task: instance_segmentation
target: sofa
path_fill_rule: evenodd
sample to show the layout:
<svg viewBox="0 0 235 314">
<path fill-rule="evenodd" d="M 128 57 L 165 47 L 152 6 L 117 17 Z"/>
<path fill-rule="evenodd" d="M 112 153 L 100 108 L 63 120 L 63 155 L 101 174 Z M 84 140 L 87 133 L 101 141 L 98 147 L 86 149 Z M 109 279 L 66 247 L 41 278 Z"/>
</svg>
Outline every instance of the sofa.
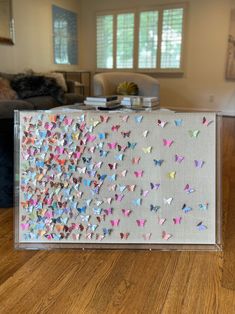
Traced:
<svg viewBox="0 0 235 314">
<path fill-rule="evenodd" d="M 75 83 L 72 81 L 66 81 L 63 78 L 61 73 L 33 74 L 35 73 L 15 74 L 0 73 L 0 208 L 11 207 L 13 206 L 13 163 L 14 156 L 13 152 L 14 124 L 14 110 L 42 110 L 49 109 L 60 106 L 82 102 L 84 97 L 75 93 Z M 35 87 L 33 91 L 27 90 L 23 91 L 24 87 L 28 88 L 35 83 L 47 83 L 46 88 Z M 50 88 L 54 90 L 52 94 Z"/>
<path fill-rule="evenodd" d="M 99 73 L 95 75 L 93 79 L 94 91 L 94 96 L 108 95 L 117 94 L 117 86 L 121 83 L 125 81 L 129 82 L 133 82 L 137 85 L 139 90 L 138 95 L 142 96 L 151 97 L 158 97 L 160 102 L 160 85 L 158 80 L 148 75 L 138 73 L 128 72 L 107 72 L 105 73 Z"/>
</svg>

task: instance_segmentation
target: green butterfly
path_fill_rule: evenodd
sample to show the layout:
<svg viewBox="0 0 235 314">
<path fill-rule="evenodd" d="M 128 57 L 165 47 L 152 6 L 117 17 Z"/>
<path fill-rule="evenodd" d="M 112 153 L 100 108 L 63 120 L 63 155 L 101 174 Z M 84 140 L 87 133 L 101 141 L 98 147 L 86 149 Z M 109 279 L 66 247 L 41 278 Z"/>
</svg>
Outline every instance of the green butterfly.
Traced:
<svg viewBox="0 0 235 314">
<path fill-rule="evenodd" d="M 200 132 L 199 130 L 190 130 L 188 131 L 190 136 L 196 138 L 197 138 Z"/>
</svg>

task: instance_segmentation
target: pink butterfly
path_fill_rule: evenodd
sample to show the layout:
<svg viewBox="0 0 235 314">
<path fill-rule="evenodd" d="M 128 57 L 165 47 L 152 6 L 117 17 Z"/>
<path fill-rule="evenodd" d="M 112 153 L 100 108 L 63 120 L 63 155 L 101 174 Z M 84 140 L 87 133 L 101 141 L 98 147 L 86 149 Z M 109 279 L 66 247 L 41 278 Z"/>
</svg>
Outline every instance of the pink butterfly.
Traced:
<svg viewBox="0 0 235 314">
<path fill-rule="evenodd" d="M 184 187 L 184 191 L 188 192 L 186 193 L 188 194 L 192 193 L 196 190 L 192 188 L 188 185 L 190 184 L 186 184 L 185 189 Z"/>
<path fill-rule="evenodd" d="M 126 209 L 122 209 L 122 213 L 125 214 L 123 215 L 127 217 L 131 214 L 132 210 Z"/>
<path fill-rule="evenodd" d="M 127 148 L 127 146 L 116 145 L 118 146 L 118 151 L 123 151 L 124 152 Z"/>
<path fill-rule="evenodd" d="M 85 238 L 91 240 L 93 236 L 93 235 L 92 231 L 91 233 L 86 234 Z"/>
<path fill-rule="evenodd" d="M 145 240 L 150 240 L 152 234 L 150 233 L 145 233 L 147 234 L 143 234 L 144 241 Z"/>
<path fill-rule="evenodd" d="M 64 120 L 65 125 L 71 125 L 73 121 L 73 119 L 68 117 L 67 116 Z"/>
<path fill-rule="evenodd" d="M 92 142 L 95 141 L 96 137 L 96 135 L 94 135 L 88 134 L 87 136 L 87 140 L 88 142 Z"/>
<path fill-rule="evenodd" d="M 175 154 L 175 162 L 181 163 L 184 159 L 186 157 Z"/>
<path fill-rule="evenodd" d="M 96 240 L 100 241 L 104 239 L 104 235 L 96 234 Z"/>
<path fill-rule="evenodd" d="M 103 122 L 107 123 L 109 119 L 109 116 L 103 115 L 105 116 L 100 116 L 101 123 L 102 122 Z"/>
<path fill-rule="evenodd" d="M 125 177 L 127 173 L 127 170 L 123 170 L 120 174 L 121 176 Z"/>
<path fill-rule="evenodd" d="M 82 234 L 74 234 L 73 232 L 72 237 L 72 239 L 75 241 L 80 239 L 81 235 Z"/>
<path fill-rule="evenodd" d="M 158 224 L 163 225 L 165 223 L 166 219 L 167 218 L 162 218 L 158 217 Z"/>
<path fill-rule="evenodd" d="M 81 152 L 75 152 L 73 155 L 73 156 L 75 159 L 79 159 L 81 156 Z"/>
<path fill-rule="evenodd" d="M 135 189 L 136 185 L 127 185 L 127 187 L 128 191 L 132 191 L 132 193 Z"/>
<path fill-rule="evenodd" d="M 162 238 L 165 240 L 167 240 L 171 238 L 173 236 L 165 231 L 162 231 Z"/>
<path fill-rule="evenodd" d="M 107 215 L 111 215 L 112 214 L 112 210 L 114 209 L 110 208 L 106 208 L 108 209 L 104 209 L 104 213 Z"/>
<path fill-rule="evenodd" d="M 89 152 L 94 153 L 94 152 L 96 148 L 94 145 L 92 148 L 91 146 L 88 150 Z"/>
<path fill-rule="evenodd" d="M 174 141 L 172 140 L 163 139 L 163 145 L 169 147 L 172 145 Z"/>
<path fill-rule="evenodd" d="M 112 226 L 118 226 L 120 221 L 120 219 L 114 219 L 116 220 L 112 220 L 110 221 Z"/>
<path fill-rule="evenodd" d="M 109 165 L 110 170 L 118 168 L 117 167 L 117 163 L 110 164 L 109 162 L 108 167 Z"/>
<path fill-rule="evenodd" d="M 146 220 L 144 219 L 137 219 L 136 222 L 139 227 L 144 227 L 144 226 L 146 222 Z"/>
<path fill-rule="evenodd" d="M 121 195 L 115 194 L 115 200 L 121 202 L 124 197 L 124 195 Z"/>
<path fill-rule="evenodd" d="M 117 145 L 116 141 L 115 143 L 107 143 L 107 144 L 110 150 L 111 149 L 115 149 Z"/>
<path fill-rule="evenodd" d="M 127 121 L 129 117 L 129 115 L 125 115 L 125 117 L 124 115 L 122 119 L 124 122 L 128 122 Z"/>
<path fill-rule="evenodd" d="M 205 118 L 207 117 L 203 117 L 203 119 L 202 124 L 208 127 L 213 121 L 211 119 L 211 121 L 207 119 Z"/>
<path fill-rule="evenodd" d="M 23 230 L 27 230 L 29 227 L 30 226 L 29 223 L 24 223 L 26 224 L 21 224 L 21 229 Z"/>
<path fill-rule="evenodd" d="M 101 166 L 103 162 L 99 162 L 95 164 L 95 168 L 101 168 Z"/>
<path fill-rule="evenodd" d="M 195 166 L 197 168 L 202 168 L 204 164 L 204 161 L 200 160 L 194 160 Z"/>
<path fill-rule="evenodd" d="M 136 157 L 132 158 L 132 164 L 138 164 L 141 158 L 139 157 Z"/>
<path fill-rule="evenodd" d="M 111 129 L 113 131 L 118 131 L 118 130 L 120 127 L 120 125 L 113 125 Z"/>
<path fill-rule="evenodd" d="M 166 127 L 164 126 L 169 122 L 158 120 L 157 125 L 158 123 L 158 127 L 159 126 L 162 128 Z"/>
<path fill-rule="evenodd" d="M 182 217 L 177 217 L 173 218 L 173 220 L 174 224 L 181 224 Z"/>
<path fill-rule="evenodd" d="M 122 233 L 124 232 L 120 233 L 120 238 L 123 239 L 127 240 L 129 236 L 129 233 Z"/>
<path fill-rule="evenodd" d="M 105 221 L 105 217 L 107 216 L 103 215 L 101 216 L 97 216 L 96 218 L 99 223 L 102 221 Z"/>
<path fill-rule="evenodd" d="M 136 178 L 144 176 L 143 175 L 143 170 L 138 170 L 140 171 L 135 171 L 134 174 L 136 177 Z"/>
<path fill-rule="evenodd" d="M 58 145 L 55 149 L 55 151 L 59 154 L 63 154 L 64 152 L 64 147 L 59 147 Z"/>
</svg>

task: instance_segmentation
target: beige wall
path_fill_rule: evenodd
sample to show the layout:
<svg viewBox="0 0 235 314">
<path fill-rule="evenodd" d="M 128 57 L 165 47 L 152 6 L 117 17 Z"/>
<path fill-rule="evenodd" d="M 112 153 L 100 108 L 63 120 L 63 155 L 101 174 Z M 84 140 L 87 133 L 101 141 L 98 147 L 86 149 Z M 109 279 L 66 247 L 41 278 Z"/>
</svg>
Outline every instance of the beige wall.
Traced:
<svg viewBox="0 0 235 314">
<path fill-rule="evenodd" d="M 55 4 L 64 8 L 80 13 L 78 0 L 13 0 L 13 11 L 15 22 L 15 46 L 0 45 L 0 72 L 11 72 L 13 73 L 27 69 L 32 69 L 36 71 L 45 71 L 55 69 L 77 69 L 77 66 L 54 65 L 53 60 L 52 26 L 52 20 L 51 5 Z"/>
<path fill-rule="evenodd" d="M 229 82 L 224 79 L 227 44 L 227 40 L 229 25 L 230 11 L 235 2 L 230 0 L 188 0 L 189 6 L 187 30 L 185 64 L 185 74 L 183 78 L 163 78 L 159 79 L 161 84 L 161 105 L 176 108 L 190 108 L 201 109 L 235 111 L 235 82 Z M 174 1 L 166 0 L 164 1 L 154 0 L 81 0 L 82 20 L 83 30 L 81 39 L 83 43 L 81 49 L 81 62 L 83 67 L 95 70 L 95 12 L 105 10 L 127 8 L 136 8 L 159 3 L 170 3 L 179 2 L 178 0 Z"/>
</svg>

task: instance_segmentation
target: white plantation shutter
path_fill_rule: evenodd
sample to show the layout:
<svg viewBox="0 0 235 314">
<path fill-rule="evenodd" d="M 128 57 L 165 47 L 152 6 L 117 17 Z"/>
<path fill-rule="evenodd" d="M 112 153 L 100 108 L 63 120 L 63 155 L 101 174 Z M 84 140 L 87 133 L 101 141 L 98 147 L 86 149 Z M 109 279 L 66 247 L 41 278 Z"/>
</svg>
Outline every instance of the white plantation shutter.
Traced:
<svg viewBox="0 0 235 314">
<path fill-rule="evenodd" d="M 121 14 L 117 15 L 117 27 L 116 36 L 117 40 L 116 59 L 116 67 L 119 68 L 133 68 L 133 62 L 134 40 L 134 13 L 124 13 L 126 14 Z"/>
<path fill-rule="evenodd" d="M 96 34 L 97 42 L 96 46 L 97 60 L 97 68 L 110 69 L 114 68 L 113 67 L 113 15 L 107 15 L 103 16 L 97 16 L 96 29 Z"/>
<path fill-rule="evenodd" d="M 141 68 L 156 68 L 157 60 L 157 55 L 158 33 L 158 11 L 151 11 L 147 12 L 141 12 L 140 15 L 139 39 L 138 60 L 138 67 Z"/>
<path fill-rule="evenodd" d="M 182 41 L 183 19 L 183 8 L 176 8 L 174 9 L 168 9 L 163 11 L 162 37 L 161 46 L 161 68 L 169 68 L 176 69 L 181 67 L 181 57 Z"/>
</svg>

